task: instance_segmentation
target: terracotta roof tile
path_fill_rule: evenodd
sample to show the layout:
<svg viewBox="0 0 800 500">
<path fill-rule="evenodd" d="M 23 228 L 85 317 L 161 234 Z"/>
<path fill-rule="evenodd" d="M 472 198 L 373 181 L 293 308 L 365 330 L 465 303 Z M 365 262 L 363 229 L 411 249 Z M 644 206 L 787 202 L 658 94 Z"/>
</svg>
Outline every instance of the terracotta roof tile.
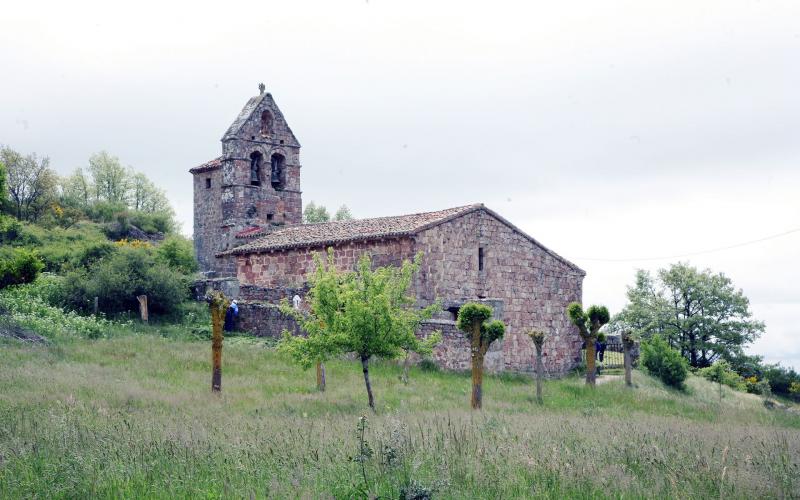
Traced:
<svg viewBox="0 0 800 500">
<path fill-rule="evenodd" d="M 251 238 L 257 236 L 267 230 L 265 228 L 258 226 L 251 226 L 240 231 L 235 234 L 235 238 Z"/>
<path fill-rule="evenodd" d="M 587 274 L 581 268 L 546 247 L 495 212 L 480 203 L 438 211 L 397 216 L 313 224 L 305 224 L 283 227 L 253 241 L 217 255 L 245 254 L 308 247 L 316 247 L 348 242 L 410 236 L 476 210 L 482 210 L 496 219 L 581 275 Z M 252 234 L 260 234 L 253 228 L 248 228 L 239 233 L 254 229 Z"/>
<path fill-rule="evenodd" d="M 218 157 L 216 158 L 189 170 L 190 173 L 200 173 L 220 168 L 222 164 L 222 157 Z"/>
<path fill-rule="evenodd" d="M 241 254 L 265 251 L 271 251 L 290 248 L 334 244 L 342 242 L 413 235 L 429 227 L 478 209 L 483 208 L 482 203 L 437 211 L 407 215 L 322 223 L 296 225 L 278 229 L 257 240 L 229 250 L 224 254 Z"/>
</svg>

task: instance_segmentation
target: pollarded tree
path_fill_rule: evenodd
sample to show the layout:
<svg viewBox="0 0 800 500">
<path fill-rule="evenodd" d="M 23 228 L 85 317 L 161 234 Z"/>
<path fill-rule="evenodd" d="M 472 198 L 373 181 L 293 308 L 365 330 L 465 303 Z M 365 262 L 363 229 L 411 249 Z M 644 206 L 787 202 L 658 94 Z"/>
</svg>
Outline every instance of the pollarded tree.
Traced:
<svg viewBox="0 0 800 500">
<path fill-rule="evenodd" d="M 222 292 L 214 291 L 205 297 L 210 307 L 212 323 L 212 392 L 221 392 L 221 366 L 223 339 L 223 325 L 226 312 L 230 304 L 230 300 L 226 298 Z"/>
<path fill-rule="evenodd" d="M 306 337 L 294 336 L 285 330 L 280 348 L 305 368 L 342 353 L 353 353 L 360 359 L 370 408 L 375 412 L 375 403 L 369 376 L 369 361 L 374 357 L 394 359 L 402 355 L 405 350 L 425 351 L 424 342 L 416 338 L 415 331 L 420 321 L 430 318 L 438 308 L 438 303 L 421 309 L 415 307 L 415 297 L 408 293 L 421 259 L 419 253 L 413 263 L 407 260 L 399 267 L 390 266 L 373 269 L 370 255 L 362 255 L 354 272 L 339 271 L 335 266 L 333 249 L 329 248 L 327 263 L 315 255 L 316 271 L 310 279 L 310 289 L 307 298 L 308 312 L 304 314 L 284 306 L 282 310 L 295 318 L 305 333 Z"/>
<path fill-rule="evenodd" d="M 503 337 L 505 330 L 504 322 L 497 320 L 489 321 L 492 315 L 492 310 L 488 305 L 477 303 L 467 303 L 458 310 L 457 327 L 466 333 L 471 343 L 472 371 L 472 388 L 471 405 L 473 409 L 482 409 L 482 386 L 484 357 L 490 346 L 494 341 Z"/>
<path fill-rule="evenodd" d="M 632 380 L 632 361 L 631 352 L 636 342 L 634 336 L 628 331 L 622 331 L 620 336 L 623 347 L 624 371 L 624 375 L 625 385 L 628 387 L 633 387 Z"/>
<path fill-rule="evenodd" d="M 536 390 L 537 400 L 539 404 L 543 404 L 542 389 L 542 380 L 544 373 L 543 374 L 542 350 L 545 337 L 545 332 L 538 330 L 533 330 L 526 333 L 533 341 L 536 352 Z"/>
<path fill-rule="evenodd" d="M 595 346 L 600 328 L 604 325 L 608 323 L 610 319 L 608 309 L 604 306 L 591 305 L 585 313 L 580 304 L 576 302 L 570 304 L 567 308 L 567 313 L 570 321 L 578 327 L 580 334 L 586 345 L 586 384 L 595 386 L 596 371 L 595 362 L 596 351 Z"/>
</svg>

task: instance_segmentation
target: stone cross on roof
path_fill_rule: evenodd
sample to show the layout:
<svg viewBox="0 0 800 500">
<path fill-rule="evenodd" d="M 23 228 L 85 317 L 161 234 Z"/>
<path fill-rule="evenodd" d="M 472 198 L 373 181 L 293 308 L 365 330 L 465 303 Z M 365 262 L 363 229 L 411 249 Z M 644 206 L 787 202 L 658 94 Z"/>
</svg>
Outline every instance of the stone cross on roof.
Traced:
<svg viewBox="0 0 800 500">
<path fill-rule="evenodd" d="M 265 90 L 265 85 L 263 82 L 261 84 L 260 82 L 258 86 L 259 90 L 259 94 L 264 94 Z"/>
</svg>

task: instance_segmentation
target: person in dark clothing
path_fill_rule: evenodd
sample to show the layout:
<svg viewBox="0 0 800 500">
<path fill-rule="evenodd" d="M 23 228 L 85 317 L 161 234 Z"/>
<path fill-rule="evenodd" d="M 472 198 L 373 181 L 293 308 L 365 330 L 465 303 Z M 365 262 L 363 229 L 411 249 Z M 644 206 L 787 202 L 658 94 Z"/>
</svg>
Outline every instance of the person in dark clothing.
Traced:
<svg viewBox="0 0 800 500">
<path fill-rule="evenodd" d="M 235 322 L 238 317 L 238 305 L 236 300 L 233 300 L 231 304 L 227 310 L 225 316 L 223 329 L 227 332 L 231 332 L 235 330 Z"/>
<path fill-rule="evenodd" d="M 607 345 L 605 339 L 604 338 L 602 342 L 600 341 L 596 342 L 596 349 L 598 360 L 602 363 L 604 359 L 604 355 Z"/>
</svg>

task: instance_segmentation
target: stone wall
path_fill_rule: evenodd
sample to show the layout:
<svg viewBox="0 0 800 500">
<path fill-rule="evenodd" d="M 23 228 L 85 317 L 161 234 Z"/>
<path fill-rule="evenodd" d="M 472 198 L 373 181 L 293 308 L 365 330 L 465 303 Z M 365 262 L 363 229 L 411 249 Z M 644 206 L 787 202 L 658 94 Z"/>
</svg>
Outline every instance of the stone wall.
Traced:
<svg viewBox="0 0 800 500">
<path fill-rule="evenodd" d="M 325 248 L 315 247 L 241 255 L 237 256 L 237 275 L 243 284 L 269 289 L 291 288 L 292 289 L 301 288 L 306 285 L 307 277 L 315 268 L 313 260 L 314 253 L 321 253 L 326 260 Z M 414 244 L 409 237 L 369 242 L 351 242 L 338 245 L 334 254 L 336 268 L 346 270 L 353 270 L 362 254 L 369 252 L 373 258 L 373 264 L 377 266 L 400 265 L 403 260 L 414 258 Z"/>
<path fill-rule="evenodd" d="M 263 337 L 272 337 L 277 338 L 281 337 L 284 329 L 289 331 L 296 335 L 301 334 L 301 331 L 294 319 L 283 314 L 276 305 L 266 303 L 259 301 L 248 301 L 243 300 L 238 301 L 239 311 L 239 317 L 237 323 L 237 328 L 251 333 L 256 336 Z"/>
<path fill-rule="evenodd" d="M 225 244 L 220 242 L 223 238 L 220 234 L 222 222 L 222 218 L 220 198 L 221 190 L 221 172 L 219 168 L 212 170 L 193 174 L 194 204 L 194 246 L 197 259 L 202 271 L 215 271 L 219 264 L 213 255 Z"/>
<path fill-rule="evenodd" d="M 547 334 L 544 349 L 545 370 L 554 373 L 563 373 L 575 366 L 580 358 L 581 341 L 576 328 L 569 321 L 565 313 L 566 307 L 571 301 L 581 301 L 583 273 L 567 263 L 507 224 L 484 211 L 475 211 L 417 234 L 417 248 L 425 254 L 417 281 L 417 293 L 422 305 L 429 304 L 437 298 L 463 302 L 489 297 L 500 299 L 504 306 L 503 319 L 507 326 L 506 335 L 498 346 L 502 346 L 504 370 L 529 372 L 534 370 L 535 349 L 524 331 L 533 328 L 543 329 Z M 479 269 L 479 248 L 483 248 L 483 270 Z"/>
</svg>

